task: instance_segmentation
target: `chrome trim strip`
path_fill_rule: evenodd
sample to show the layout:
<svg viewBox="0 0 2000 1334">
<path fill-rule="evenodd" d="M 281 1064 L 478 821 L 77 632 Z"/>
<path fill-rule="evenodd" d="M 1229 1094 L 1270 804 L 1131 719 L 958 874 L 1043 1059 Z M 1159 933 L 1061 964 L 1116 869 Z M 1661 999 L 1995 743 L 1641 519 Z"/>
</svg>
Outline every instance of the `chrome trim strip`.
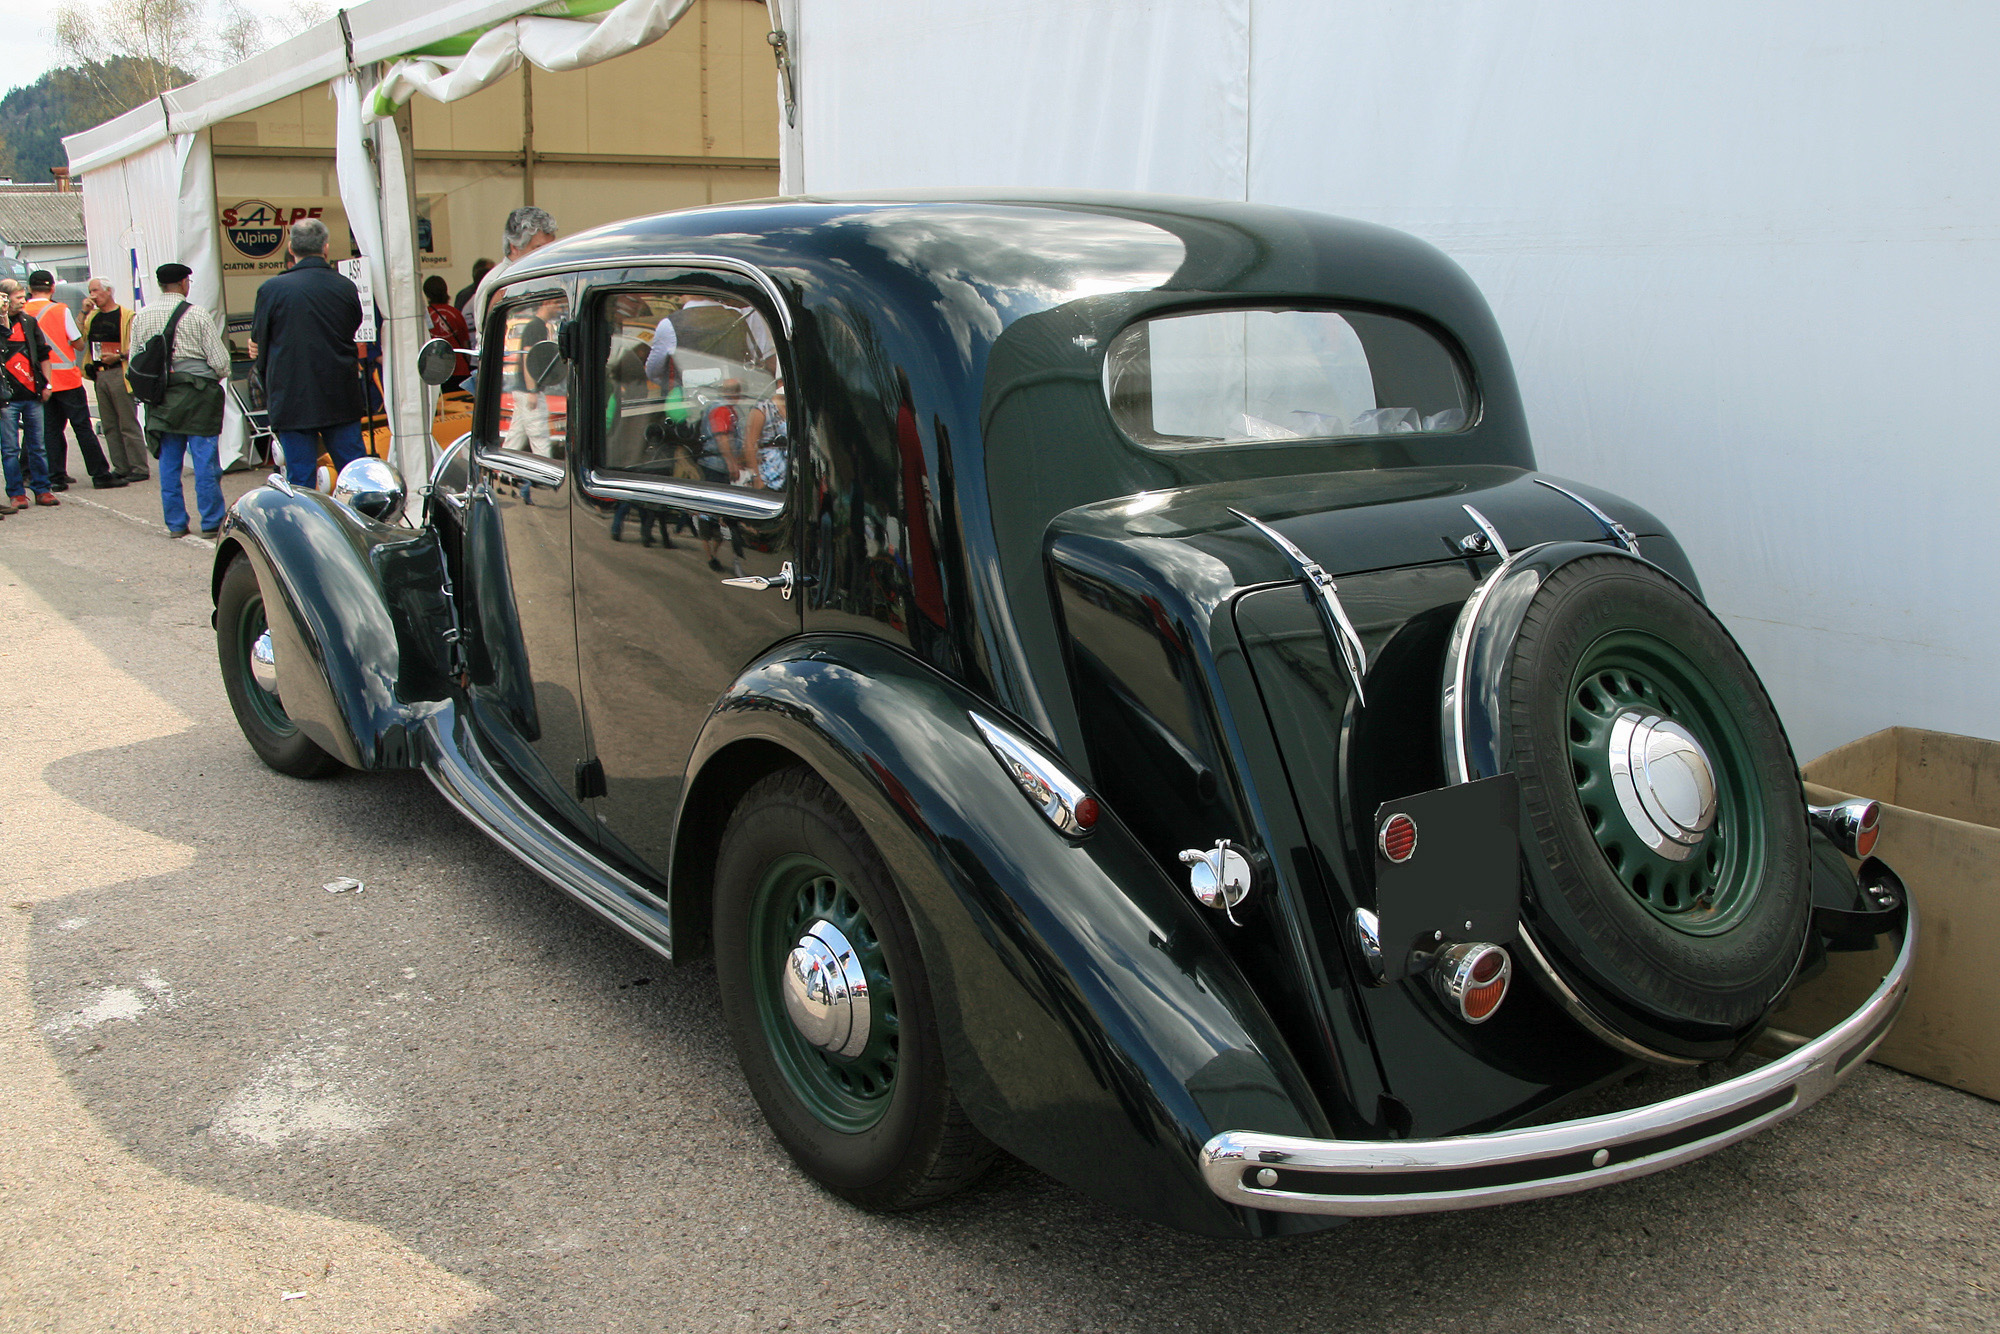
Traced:
<svg viewBox="0 0 2000 1334">
<path fill-rule="evenodd" d="M 1636 555 L 1640 554 L 1637 537 L 1627 528 L 1613 519 L 1599 507 L 1576 493 L 1542 477 L 1535 477 L 1533 481 L 1568 498 L 1591 514 L 1605 530 L 1605 535 L 1617 541 L 1630 553 Z"/>
<path fill-rule="evenodd" d="M 1506 557 L 1478 584 L 1468 599 L 1455 625 L 1446 656 L 1445 687 L 1441 696 L 1442 722 L 1446 746 L 1447 779 L 1450 784 L 1461 784 L 1471 780 L 1466 744 L 1463 702 L 1466 692 L 1469 656 L 1466 651 L 1485 604 L 1492 590 L 1515 563 L 1539 547 L 1532 547 Z"/>
<path fill-rule="evenodd" d="M 421 760 L 424 773 L 452 806 L 533 871 L 641 943 L 669 960 L 673 958 L 671 933 L 662 896 L 605 861 L 510 794 L 474 741 L 461 747 L 459 737 L 466 724 L 458 719 L 455 706 L 447 706 L 425 722 L 429 743 Z"/>
<path fill-rule="evenodd" d="M 562 463 L 528 455 L 477 450 L 474 457 L 481 468 L 540 485 L 559 488 L 567 478 L 567 469 Z"/>
<path fill-rule="evenodd" d="M 1366 707 L 1364 680 L 1367 670 L 1366 647 L 1339 600 L 1336 581 L 1322 567 L 1270 525 L 1242 511 L 1232 508 L 1228 512 L 1254 528 L 1285 555 L 1307 587 L 1322 618 L 1325 629 L 1337 646 L 1352 683 L 1357 703 Z"/>
<path fill-rule="evenodd" d="M 968 711 L 968 716 L 1019 788 L 1047 819 L 1062 832 L 1073 837 L 1081 837 L 1090 833 L 1090 828 L 1078 823 L 1075 816 L 1078 804 L 1088 797 L 1087 791 L 1035 745 L 1009 728 L 978 713 Z"/>
<path fill-rule="evenodd" d="M 1494 524 L 1480 511 L 1470 504 L 1462 504 L 1461 508 L 1476 524 L 1490 545 L 1490 552 L 1497 555 L 1503 562 L 1510 558 L 1511 552 Z M 1481 554 L 1473 551 L 1467 554 Z"/>
<path fill-rule="evenodd" d="M 744 261 L 724 256 L 682 253 L 652 253 L 564 262 L 560 256 L 552 257 L 546 264 L 527 259 L 503 275 L 504 285 L 494 288 L 487 309 L 501 298 L 502 293 L 517 282 L 566 276 L 573 273 L 642 268 L 654 265 L 672 265 L 697 268 L 719 268 L 752 280 L 773 304 L 783 333 L 789 338 L 793 332 L 791 313 L 780 288 L 764 271 Z"/>
<path fill-rule="evenodd" d="M 1439 1212 L 1555 1196 L 1640 1177 L 1708 1154 L 1789 1118 L 1824 1097 L 1877 1046 L 1906 998 L 1917 938 L 1915 913 L 1909 914 L 1895 963 L 1871 997 L 1841 1024 L 1796 1051 L 1729 1081 L 1632 1111 L 1496 1133 L 1436 1139 L 1367 1141 L 1317 1140 L 1239 1131 L 1220 1133 L 1204 1145 L 1199 1166 L 1213 1193 L 1230 1204 L 1269 1211 L 1334 1216 L 1379 1216 Z M 1334 1185 L 1342 1179 L 1379 1188 L 1349 1192 L 1284 1189 L 1317 1179 Z M 1511 1172 L 1518 1178 L 1491 1183 L 1475 1178 Z M 1422 1189 L 1425 1175 L 1438 1173 L 1436 1189 Z"/>
<path fill-rule="evenodd" d="M 787 503 L 781 493 L 756 493 L 717 484 L 675 479 L 638 478 L 591 469 L 583 479 L 586 492 L 599 499 L 662 505 L 729 517 L 749 519 L 771 519 L 781 516 Z"/>
<path fill-rule="evenodd" d="M 1556 992 L 1555 998 L 1562 1009 L 1595 1037 L 1614 1049 L 1650 1063 L 1673 1066 L 1694 1066 L 1702 1063 L 1697 1059 L 1679 1057 L 1656 1051 L 1620 1034 L 1598 1018 L 1551 964 L 1524 924 L 1517 926 L 1517 937 L 1535 966 Z"/>
</svg>

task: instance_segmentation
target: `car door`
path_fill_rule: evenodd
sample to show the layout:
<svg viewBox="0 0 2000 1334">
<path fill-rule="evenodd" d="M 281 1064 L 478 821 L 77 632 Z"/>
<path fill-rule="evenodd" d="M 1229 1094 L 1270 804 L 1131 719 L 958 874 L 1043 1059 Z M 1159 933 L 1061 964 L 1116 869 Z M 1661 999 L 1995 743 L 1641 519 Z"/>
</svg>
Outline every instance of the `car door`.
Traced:
<svg viewBox="0 0 2000 1334">
<path fill-rule="evenodd" d="M 498 295 L 485 325 L 483 361 L 473 437 L 477 484 L 467 536 L 475 646 L 470 696 L 479 731 L 512 773 L 587 837 L 595 835 L 586 797 L 590 748 L 579 687 L 571 556 L 571 475 L 568 365 L 556 351 L 571 314 L 573 279 L 541 277 L 510 285 Z"/>
<path fill-rule="evenodd" d="M 785 355 L 775 305 L 743 274 L 693 268 L 609 275 L 594 280 L 581 305 L 580 359 L 590 367 L 579 379 L 577 502 L 572 512 L 577 645 L 585 714 L 602 774 L 596 808 L 606 847 L 663 878 L 686 762 L 706 717 L 746 665 L 766 648 L 799 631 L 802 607 L 785 582 L 793 568 L 795 507 L 788 500 L 794 450 L 786 413 Z"/>
</svg>

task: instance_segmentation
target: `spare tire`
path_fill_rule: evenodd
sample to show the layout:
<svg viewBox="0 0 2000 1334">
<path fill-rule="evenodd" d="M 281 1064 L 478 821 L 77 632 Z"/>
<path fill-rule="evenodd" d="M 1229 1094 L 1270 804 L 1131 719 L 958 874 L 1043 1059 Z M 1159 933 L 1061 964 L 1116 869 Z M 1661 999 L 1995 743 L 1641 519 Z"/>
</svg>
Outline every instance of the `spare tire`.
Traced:
<svg viewBox="0 0 2000 1334">
<path fill-rule="evenodd" d="M 1529 882 L 1522 928 L 1552 990 L 1587 1022 L 1642 1054 L 1682 1061 L 1718 1057 L 1757 1028 L 1784 993 L 1802 956 L 1810 916 L 1810 858 L 1803 798 L 1785 733 L 1757 676 L 1727 631 L 1691 593 L 1656 566 L 1622 553 L 1575 555 L 1574 547 L 1519 583 L 1511 602 L 1512 638 L 1483 654 L 1485 722 L 1494 766 L 1515 773 L 1521 785 Z"/>
</svg>

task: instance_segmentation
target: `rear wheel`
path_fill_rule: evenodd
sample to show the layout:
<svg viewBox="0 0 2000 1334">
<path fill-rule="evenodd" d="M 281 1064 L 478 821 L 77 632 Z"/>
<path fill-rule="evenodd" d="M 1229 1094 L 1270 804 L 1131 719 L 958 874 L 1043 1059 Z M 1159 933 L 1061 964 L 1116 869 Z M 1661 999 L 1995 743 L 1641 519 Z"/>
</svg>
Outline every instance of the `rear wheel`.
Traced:
<svg viewBox="0 0 2000 1334">
<path fill-rule="evenodd" d="M 719 986 L 730 1033 L 752 1092 L 780 1141 L 805 1170 L 828 1189 L 868 1209 L 893 1210 L 923 1207 L 961 1188 L 985 1169 L 994 1151 L 968 1122 L 949 1089 L 925 970 L 894 885 L 855 817 L 817 776 L 800 767 L 779 772 L 754 785 L 732 815 L 718 854 L 713 922 Z"/>
<path fill-rule="evenodd" d="M 219 664 L 229 702 L 241 729 L 254 751 L 271 768 L 294 777 L 310 779 L 328 776 L 344 766 L 298 730 L 286 712 L 276 689 L 276 672 L 262 592 L 249 558 L 239 556 L 226 570 L 218 593 L 216 621 Z"/>
</svg>

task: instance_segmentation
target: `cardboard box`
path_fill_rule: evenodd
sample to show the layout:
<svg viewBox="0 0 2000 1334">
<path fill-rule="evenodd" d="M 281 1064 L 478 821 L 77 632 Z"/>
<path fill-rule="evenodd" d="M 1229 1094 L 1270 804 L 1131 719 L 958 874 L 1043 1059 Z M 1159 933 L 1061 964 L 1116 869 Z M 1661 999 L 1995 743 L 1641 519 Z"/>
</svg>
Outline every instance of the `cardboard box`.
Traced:
<svg viewBox="0 0 2000 1334">
<path fill-rule="evenodd" d="M 2000 878 L 2000 742 L 1896 726 L 1860 739 L 1808 762 L 1803 769 L 1808 799 L 1820 805 L 1857 796 L 1882 801 L 1881 832 L 1876 851 L 1906 882 L 1919 923 L 1918 951 L 1909 998 L 1900 1019 L 1873 1056 L 1874 1061 L 2000 1101 Z M 1880 979 L 1885 960 L 1881 951 L 1833 956 L 1826 976 L 1814 982 L 1778 1022 L 1785 1027 L 1833 1022 L 1840 1013 L 1819 1009 L 1858 1004 Z"/>
</svg>

